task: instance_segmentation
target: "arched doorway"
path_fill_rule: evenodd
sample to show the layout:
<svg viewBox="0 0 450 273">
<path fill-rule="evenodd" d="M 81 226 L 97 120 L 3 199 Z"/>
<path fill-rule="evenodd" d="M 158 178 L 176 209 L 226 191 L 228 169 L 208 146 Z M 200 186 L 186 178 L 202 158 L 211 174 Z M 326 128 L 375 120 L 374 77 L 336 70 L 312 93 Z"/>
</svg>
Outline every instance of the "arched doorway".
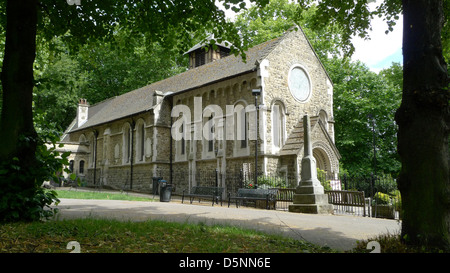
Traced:
<svg viewBox="0 0 450 273">
<path fill-rule="evenodd" d="M 313 155 L 316 161 L 316 167 L 321 170 L 325 172 L 327 175 L 327 176 L 331 175 L 332 172 L 330 159 L 329 158 L 327 154 L 323 149 L 319 148 L 314 148 L 313 151 Z"/>
</svg>

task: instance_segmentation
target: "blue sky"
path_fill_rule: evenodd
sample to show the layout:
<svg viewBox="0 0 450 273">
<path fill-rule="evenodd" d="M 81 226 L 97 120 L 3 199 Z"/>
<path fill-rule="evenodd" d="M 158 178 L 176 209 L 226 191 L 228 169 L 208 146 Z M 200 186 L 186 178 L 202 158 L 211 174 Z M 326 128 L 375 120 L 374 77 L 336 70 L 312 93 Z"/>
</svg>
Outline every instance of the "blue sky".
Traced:
<svg viewBox="0 0 450 273">
<path fill-rule="evenodd" d="M 352 57 L 353 60 L 359 60 L 367 65 L 372 71 L 379 72 L 381 69 L 390 67 L 393 62 L 403 63 L 402 50 L 402 34 L 403 16 L 401 15 L 395 26 L 393 32 L 385 33 L 387 29 L 387 25 L 382 18 L 375 17 L 371 22 L 372 30 L 369 34 L 371 38 L 370 40 L 365 40 L 358 38 L 353 38 L 352 41 L 355 47 L 355 53 Z"/>
<path fill-rule="evenodd" d="M 385 68 L 390 67 L 393 62 L 400 63 L 402 64 L 403 62 L 402 50 L 400 47 L 395 53 L 383 59 L 377 63 L 371 65 L 370 68 L 375 71 L 379 71 L 381 69 Z"/>
</svg>

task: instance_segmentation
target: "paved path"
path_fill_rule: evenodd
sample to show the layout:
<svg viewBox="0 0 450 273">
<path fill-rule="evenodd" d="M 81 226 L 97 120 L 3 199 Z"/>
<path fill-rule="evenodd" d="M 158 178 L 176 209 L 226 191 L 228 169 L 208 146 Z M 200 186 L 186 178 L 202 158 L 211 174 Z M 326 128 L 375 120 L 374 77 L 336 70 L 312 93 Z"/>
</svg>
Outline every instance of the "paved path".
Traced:
<svg viewBox="0 0 450 273">
<path fill-rule="evenodd" d="M 381 234 L 399 234 L 401 226 L 400 221 L 356 216 L 332 215 L 318 215 L 291 213 L 283 211 L 265 210 L 241 207 L 236 208 L 231 205 L 229 209 L 224 202 L 224 206 L 199 205 L 186 203 L 182 204 L 176 199 L 169 202 L 116 201 L 112 200 L 95 200 L 61 199 L 61 203 L 57 206 L 60 210 L 57 219 L 67 219 L 83 217 L 109 218 L 134 221 L 159 220 L 195 223 L 236 225 L 241 227 L 254 229 L 289 236 L 296 239 L 303 239 L 312 243 L 329 247 L 340 250 L 350 250 L 356 245 L 356 241 L 371 238 Z"/>
</svg>

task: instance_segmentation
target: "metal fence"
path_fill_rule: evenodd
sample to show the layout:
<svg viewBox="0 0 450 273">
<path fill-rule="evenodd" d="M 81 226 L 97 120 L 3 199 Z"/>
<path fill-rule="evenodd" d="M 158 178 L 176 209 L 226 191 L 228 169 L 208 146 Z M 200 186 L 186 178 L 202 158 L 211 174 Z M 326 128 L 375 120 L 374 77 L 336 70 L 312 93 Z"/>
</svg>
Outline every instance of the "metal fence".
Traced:
<svg viewBox="0 0 450 273">
<path fill-rule="evenodd" d="M 296 187 L 300 179 L 298 176 L 286 173 L 264 174 L 259 174 L 255 177 L 254 173 L 245 170 L 221 172 L 215 169 L 194 172 L 187 170 L 157 171 L 157 176 L 173 184 L 173 195 L 181 195 L 184 190 L 189 191 L 192 186 L 220 186 L 225 188 L 224 193 L 224 199 L 228 193 L 235 194 L 239 188 L 278 188 L 276 208 L 280 210 L 287 210 L 293 199 Z M 364 192 L 365 207 L 358 206 L 335 204 L 335 214 L 349 214 L 353 215 L 397 219 L 401 218 L 401 200 L 396 181 L 391 175 L 355 175 L 343 174 L 331 176 L 319 171 L 318 177 L 326 191 L 352 191 Z M 99 170 L 95 173 L 96 183 L 93 183 L 93 173 L 89 172 L 86 177 L 86 181 L 91 181 L 88 186 L 102 187 L 111 186 L 117 189 L 152 192 L 154 175 L 152 172 L 143 170 L 134 170 L 132 176 L 129 170 L 121 169 L 110 169 L 107 174 Z M 102 182 L 107 175 L 108 179 L 106 185 Z M 333 201 L 329 195 L 329 201 Z"/>
<path fill-rule="evenodd" d="M 362 208 L 347 206 L 336 212 L 346 214 L 350 213 L 356 215 L 366 215 L 370 217 L 374 217 L 394 219 L 401 219 L 401 197 L 397 185 L 396 179 L 390 175 L 383 174 L 379 175 L 367 174 L 369 175 L 357 175 L 341 174 L 337 177 L 341 184 L 342 190 L 349 191 L 355 191 L 364 192 L 366 206 Z"/>
</svg>

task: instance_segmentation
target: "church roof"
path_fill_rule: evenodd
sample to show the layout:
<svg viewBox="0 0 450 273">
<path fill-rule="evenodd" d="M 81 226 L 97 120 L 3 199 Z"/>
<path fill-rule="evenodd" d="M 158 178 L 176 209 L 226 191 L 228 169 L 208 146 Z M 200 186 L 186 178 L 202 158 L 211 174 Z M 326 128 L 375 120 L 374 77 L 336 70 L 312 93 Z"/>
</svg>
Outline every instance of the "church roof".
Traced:
<svg viewBox="0 0 450 273">
<path fill-rule="evenodd" d="M 244 62 L 240 55 L 236 56 L 232 55 L 226 57 L 186 71 L 166 79 L 151 84 L 116 97 L 111 98 L 89 107 L 88 114 L 88 119 L 83 125 L 78 127 L 76 123 L 68 130 L 69 133 L 109 122 L 151 110 L 154 107 L 152 103 L 154 91 L 159 91 L 166 95 L 184 92 L 235 76 L 251 72 L 257 70 L 257 63 L 261 62 L 276 46 L 286 35 L 271 40 L 258 45 L 246 51 L 246 61 Z"/>
<path fill-rule="evenodd" d="M 304 145 L 304 134 L 303 119 L 300 119 L 293 129 L 290 133 L 285 142 L 285 143 L 281 149 L 279 154 L 280 156 L 285 155 L 298 155 L 301 150 L 303 149 Z M 319 116 L 311 116 L 310 119 L 310 127 L 311 133 L 317 125 L 324 134 L 330 146 L 338 159 L 341 157 L 340 154 L 331 138 L 320 119 Z"/>
</svg>

